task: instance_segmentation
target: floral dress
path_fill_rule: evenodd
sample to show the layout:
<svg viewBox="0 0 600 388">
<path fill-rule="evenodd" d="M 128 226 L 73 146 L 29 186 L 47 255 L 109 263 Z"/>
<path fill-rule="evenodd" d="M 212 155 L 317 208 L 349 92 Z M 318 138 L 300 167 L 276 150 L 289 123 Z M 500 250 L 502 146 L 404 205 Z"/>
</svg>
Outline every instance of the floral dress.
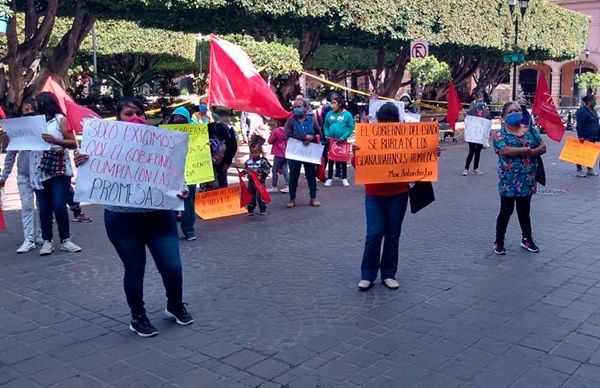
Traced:
<svg viewBox="0 0 600 388">
<path fill-rule="evenodd" d="M 498 170 L 499 182 L 498 188 L 500 196 L 515 197 L 523 197 L 530 196 L 536 193 L 537 189 L 536 175 L 538 166 L 538 162 L 536 157 L 522 156 L 515 156 L 511 157 L 499 155 L 500 150 L 509 147 L 515 148 L 528 147 L 535 148 L 539 146 L 542 141 L 540 136 L 536 129 L 531 127 L 522 135 L 518 136 L 510 133 L 503 127 L 496 133 L 493 144 L 495 152 L 498 154 Z"/>
</svg>

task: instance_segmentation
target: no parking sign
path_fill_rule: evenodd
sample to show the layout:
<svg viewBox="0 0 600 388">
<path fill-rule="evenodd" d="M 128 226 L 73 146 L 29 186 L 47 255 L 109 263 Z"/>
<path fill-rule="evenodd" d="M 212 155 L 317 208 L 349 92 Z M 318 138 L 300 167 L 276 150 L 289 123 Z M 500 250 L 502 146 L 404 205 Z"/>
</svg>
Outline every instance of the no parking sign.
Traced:
<svg viewBox="0 0 600 388">
<path fill-rule="evenodd" d="M 411 41 L 410 51 L 411 55 L 411 59 L 414 58 L 424 58 L 428 56 L 429 48 L 428 41 L 424 40 L 414 40 L 416 41 Z"/>
</svg>

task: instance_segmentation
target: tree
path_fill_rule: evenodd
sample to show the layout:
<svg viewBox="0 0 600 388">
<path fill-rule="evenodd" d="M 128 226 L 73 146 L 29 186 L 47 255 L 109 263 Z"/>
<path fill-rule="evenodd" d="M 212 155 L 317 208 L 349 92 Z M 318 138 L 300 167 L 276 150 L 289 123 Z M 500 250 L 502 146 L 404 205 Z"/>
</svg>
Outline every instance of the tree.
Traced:
<svg viewBox="0 0 600 388">
<path fill-rule="evenodd" d="M 576 76 L 575 81 L 578 86 L 579 90 L 584 91 L 591 90 L 594 94 L 600 87 L 600 74 L 591 72 L 587 72 Z"/>
<path fill-rule="evenodd" d="M 435 56 L 430 55 L 424 58 L 415 58 L 410 61 L 407 66 L 407 69 L 411 76 L 417 91 L 417 100 L 421 100 L 425 86 L 434 85 L 442 82 L 447 81 L 451 78 L 451 73 L 450 68 L 447 63 L 439 61 Z"/>
</svg>

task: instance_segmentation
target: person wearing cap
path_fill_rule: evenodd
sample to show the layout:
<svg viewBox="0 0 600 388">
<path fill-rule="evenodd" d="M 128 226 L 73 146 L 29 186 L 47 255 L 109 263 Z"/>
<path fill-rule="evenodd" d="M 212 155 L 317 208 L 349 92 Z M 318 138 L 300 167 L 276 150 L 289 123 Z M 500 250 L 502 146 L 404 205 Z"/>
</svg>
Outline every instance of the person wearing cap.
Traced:
<svg viewBox="0 0 600 388">
<path fill-rule="evenodd" d="M 209 111 L 207 104 L 201 102 L 198 108 L 198 112 L 195 112 L 193 116 L 194 121 L 201 124 L 207 124 L 213 122 L 214 122 Z"/>
<path fill-rule="evenodd" d="M 596 105 L 596 100 L 594 96 L 590 95 L 587 95 L 582 98 L 582 105 L 576 112 L 576 129 L 578 137 L 581 142 L 586 141 L 595 142 L 599 140 L 600 132 L 599 118 L 595 109 Z M 591 167 L 587 167 L 587 173 L 583 172 L 582 166 L 578 164 L 576 175 L 577 177 L 598 176 L 598 173 Z"/>
<path fill-rule="evenodd" d="M 403 93 L 400 98 L 400 101 L 404 103 L 404 105 L 405 113 L 416 113 L 416 109 L 415 109 L 411 95 L 408 93 Z"/>
</svg>

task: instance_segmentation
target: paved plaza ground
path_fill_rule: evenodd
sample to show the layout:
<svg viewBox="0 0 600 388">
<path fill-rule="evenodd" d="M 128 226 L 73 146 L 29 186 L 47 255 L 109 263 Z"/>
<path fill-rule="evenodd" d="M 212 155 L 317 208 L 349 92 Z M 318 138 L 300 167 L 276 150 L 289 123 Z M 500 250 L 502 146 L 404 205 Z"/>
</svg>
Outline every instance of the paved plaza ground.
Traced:
<svg viewBox="0 0 600 388">
<path fill-rule="evenodd" d="M 397 292 L 386 289 L 379 283 L 366 294 L 356 291 L 365 233 L 362 186 L 320 188 L 321 209 L 307 207 L 306 182 L 302 183 L 297 209 L 286 210 L 286 195 L 275 195 L 267 217 L 238 217 L 197 223 L 199 240 L 192 242 L 181 241 L 184 270 L 184 294 L 196 323 L 185 328 L 163 318 L 164 288 L 150 259 L 145 282 L 145 298 L 150 318 L 161 332 L 156 338 L 142 339 L 128 330 L 129 314 L 122 287 L 122 266 L 106 236 L 100 206 L 85 206 L 86 213 L 94 218 L 93 224 L 72 224 L 73 240 L 84 248 L 80 254 L 55 253 L 41 258 L 36 251 L 21 256 L 14 253 L 22 238 L 18 210 L 6 211 L 8 230 L 0 234 L 0 385 L 10 387 L 340 387 L 600 387 L 600 178 L 575 178 L 574 166 L 558 161 L 559 147 L 550 141 L 546 164 L 549 185 L 532 202 L 533 231 L 542 253 L 532 255 L 519 248 L 520 234 L 515 214 L 509 228 L 506 257 L 495 256 L 491 251 L 498 208 L 496 159 L 491 150 L 483 150 L 481 167 L 486 175 L 461 177 L 467 145 L 445 143 L 435 203 L 416 215 L 406 215 L 401 242 Z M 7 187 L 9 210 L 17 206 L 13 181 Z"/>
</svg>

